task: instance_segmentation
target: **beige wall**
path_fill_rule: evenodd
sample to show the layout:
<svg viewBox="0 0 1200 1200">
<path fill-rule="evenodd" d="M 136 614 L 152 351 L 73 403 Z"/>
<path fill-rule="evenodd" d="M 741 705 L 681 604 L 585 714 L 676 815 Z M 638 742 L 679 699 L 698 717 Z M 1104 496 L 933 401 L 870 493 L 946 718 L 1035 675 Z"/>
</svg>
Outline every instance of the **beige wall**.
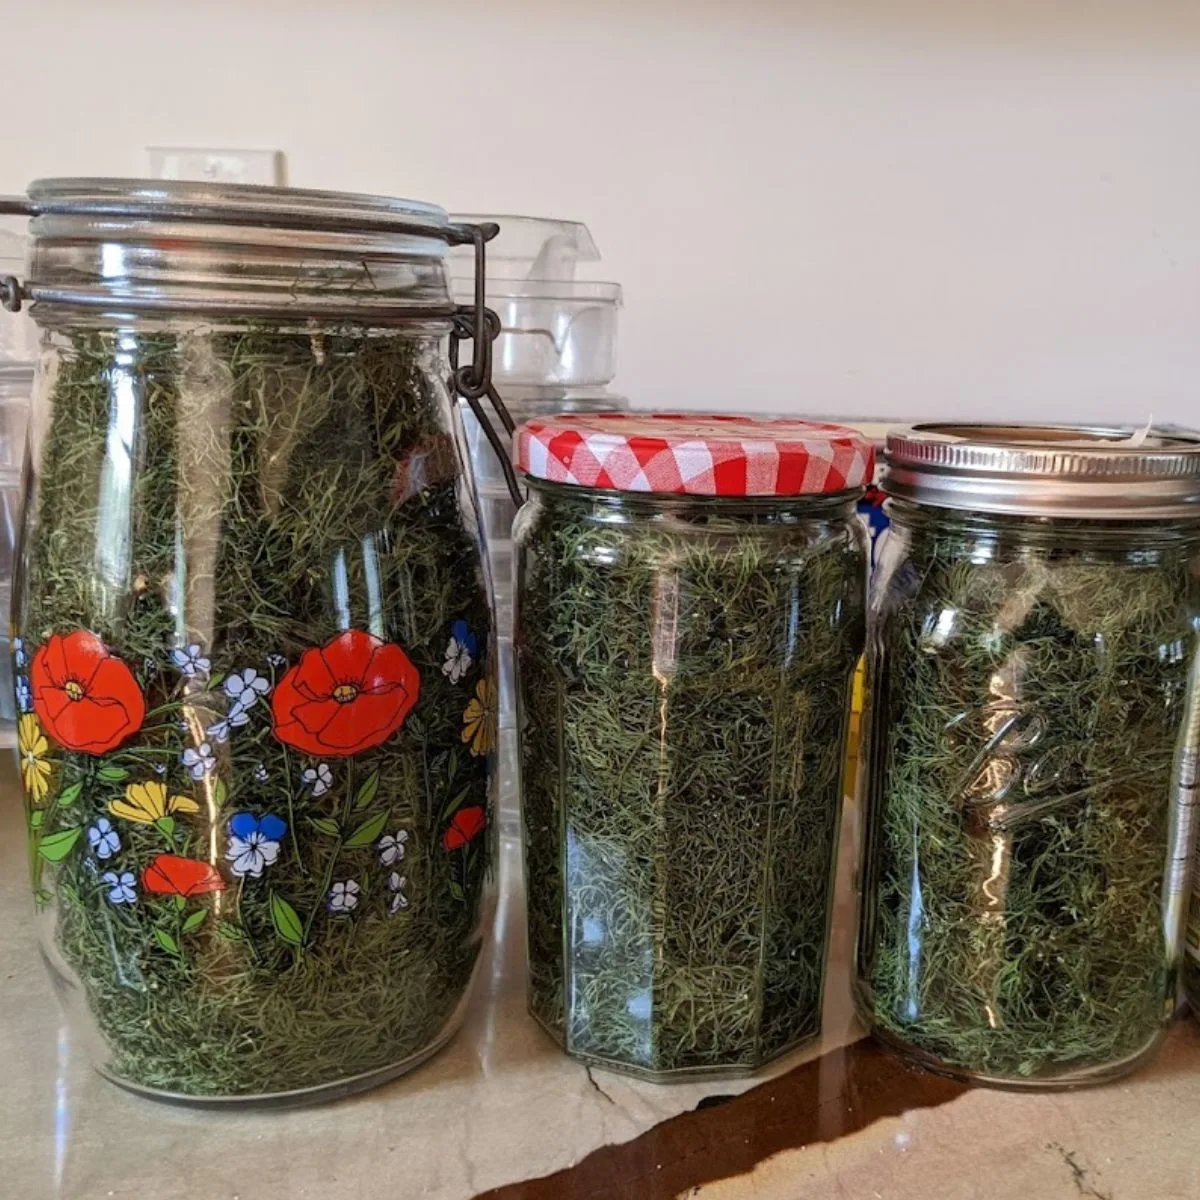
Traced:
<svg viewBox="0 0 1200 1200">
<path fill-rule="evenodd" d="M 1193 0 L 1017 0 L 816 4 L 747 0 L 410 3 L 405 0 L 194 0 L 0 0 L 6 107 L 0 153 L 0 191 L 13 191 L 38 174 L 143 172 L 147 144 L 241 145 L 285 150 L 293 184 L 406 193 L 462 209 L 551 213 L 587 220 L 627 294 L 619 384 L 639 403 L 885 415 L 932 414 L 1193 419 L 1200 368 L 1200 5 Z"/>
</svg>

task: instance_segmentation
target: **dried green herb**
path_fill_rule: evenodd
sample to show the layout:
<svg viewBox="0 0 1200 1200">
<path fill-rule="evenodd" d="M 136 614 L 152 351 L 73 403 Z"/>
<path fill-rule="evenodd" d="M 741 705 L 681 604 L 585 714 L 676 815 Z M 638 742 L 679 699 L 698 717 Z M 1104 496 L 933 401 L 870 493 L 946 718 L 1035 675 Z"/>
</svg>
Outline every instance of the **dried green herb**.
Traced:
<svg viewBox="0 0 1200 1200">
<path fill-rule="evenodd" d="M 145 720 L 120 747 L 100 756 L 56 745 L 46 709 L 23 717 L 31 854 L 38 900 L 57 915 L 50 957 L 103 1039 L 105 1070 L 133 1086 L 203 1098 L 294 1092 L 389 1069 L 435 1046 L 459 1009 L 475 963 L 484 867 L 488 685 L 482 664 L 489 623 L 474 541 L 464 527 L 446 435 L 443 375 L 437 337 L 334 330 L 316 333 L 239 328 L 213 332 L 77 332 L 62 340 L 50 396 L 53 406 L 31 504 L 19 591 L 18 693 L 26 710 L 37 702 L 37 650 L 82 629 L 95 633 L 144 697 Z M 395 643 L 420 676 L 412 711 L 392 711 L 386 737 L 362 709 L 362 750 L 312 754 L 275 736 L 282 679 L 345 630 L 358 630 L 356 649 Z M 358 699 L 342 686 L 337 703 Z"/>
<path fill-rule="evenodd" d="M 766 503 L 617 497 L 539 484 L 519 523 L 521 566 L 517 638 L 522 694 L 522 768 L 532 1012 L 574 1054 L 653 1073 L 753 1066 L 818 1033 L 849 684 L 864 636 L 864 545 L 850 502 L 814 500 Z"/>
<path fill-rule="evenodd" d="M 1177 932 L 1172 931 L 1171 861 L 1180 851 L 1177 754 L 1195 743 L 1194 699 L 1196 530 L 1185 526 L 970 517 L 896 506 L 872 636 L 873 730 L 858 995 L 865 1018 L 881 1033 L 935 1064 L 994 1079 L 1050 1078 L 1119 1063 L 1153 1045 L 1173 1000 Z"/>
</svg>

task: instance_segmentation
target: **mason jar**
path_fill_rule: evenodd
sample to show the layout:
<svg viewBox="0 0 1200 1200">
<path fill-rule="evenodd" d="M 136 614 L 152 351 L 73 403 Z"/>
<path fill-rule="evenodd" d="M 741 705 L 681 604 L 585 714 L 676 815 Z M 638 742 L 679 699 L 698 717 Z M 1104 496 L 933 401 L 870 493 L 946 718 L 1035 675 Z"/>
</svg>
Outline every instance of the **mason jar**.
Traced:
<svg viewBox="0 0 1200 1200">
<path fill-rule="evenodd" d="M 1152 1055 L 1174 1010 L 1185 911 L 1200 731 L 1198 614 L 1200 610 L 1200 439 L 1196 435 L 1050 427 L 924 425 L 889 436 L 882 485 L 890 500 L 891 527 L 874 586 L 869 654 L 871 747 L 856 991 L 859 1015 L 876 1035 L 924 1067 L 983 1083 L 1017 1087 L 1067 1087 L 1102 1081 L 1131 1070 Z"/>
<path fill-rule="evenodd" d="M 707 1072 L 744 1073 L 818 1035 L 851 683 L 864 638 L 866 536 L 854 508 L 873 467 L 870 441 L 847 428 L 785 420 L 612 413 L 561 415 L 517 429 L 517 457 L 531 496 L 517 518 L 518 595 L 516 615 L 531 1013 L 571 1055 L 659 1080 Z"/>
<path fill-rule="evenodd" d="M 449 242 L 482 243 L 488 232 L 452 225 L 436 206 L 370 196 L 190 183 L 67 179 L 34 183 L 20 208 L 32 215 L 28 277 L 20 287 L 43 334 L 31 429 L 31 471 L 16 594 L 15 672 L 31 873 L 46 958 L 77 1035 L 110 1079 L 149 1096 L 190 1101 L 305 1101 L 368 1087 L 418 1064 L 445 1043 L 460 1024 L 481 944 L 489 805 L 487 761 L 493 740 L 488 613 L 474 516 L 455 434 L 449 339 L 464 317 L 452 300 L 445 261 Z M 468 373 L 458 381 L 478 395 L 487 382 Z"/>
</svg>

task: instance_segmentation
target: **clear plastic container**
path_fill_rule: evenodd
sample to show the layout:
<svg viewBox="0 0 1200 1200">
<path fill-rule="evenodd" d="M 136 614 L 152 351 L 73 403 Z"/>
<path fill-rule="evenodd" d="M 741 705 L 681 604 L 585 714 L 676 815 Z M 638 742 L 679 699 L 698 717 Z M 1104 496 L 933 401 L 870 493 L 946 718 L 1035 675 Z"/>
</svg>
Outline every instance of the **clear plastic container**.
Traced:
<svg viewBox="0 0 1200 1200">
<path fill-rule="evenodd" d="M 103 1072 L 123 1086 L 154 1097 L 212 1103 L 312 1101 L 361 1089 L 405 1071 L 434 1053 L 460 1025 L 481 945 L 489 840 L 488 758 L 494 742 L 494 681 L 489 672 L 489 615 L 468 485 L 455 444 L 447 346 L 453 309 L 444 262 L 447 242 L 464 233 L 431 205 L 330 193 L 137 181 L 59 180 L 34 184 L 29 293 L 45 337 L 32 432 L 32 476 L 18 590 L 20 753 L 29 822 L 29 854 L 46 958 L 75 1026 Z"/>
<path fill-rule="evenodd" d="M 1174 1008 L 1182 939 L 1200 735 L 1200 437 L 1156 435 L 1140 440 L 1101 430 L 923 426 L 890 436 L 883 488 L 891 497 L 891 526 L 875 581 L 869 658 L 871 749 L 856 993 L 860 1016 L 876 1035 L 922 1066 L 977 1082 L 1009 1087 L 1069 1087 L 1112 1079 L 1153 1055 Z"/>
<path fill-rule="evenodd" d="M 518 652 L 531 1013 L 571 1055 L 664 1081 L 702 1073 L 744 1073 L 818 1035 L 851 684 L 864 638 L 866 535 L 854 511 L 872 459 L 869 443 L 850 431 L 798 423 L 606 414 L 592 418 L 561 416 L 518 430 L 521 467 L 571 483 L 529 477 L 530 499 L 518 516 Z M 682 494 L 682 481 L 656 471 L 677 444 L 684 467 L 703 439 L 723 466 L 716 478 L 688 480 L 700 494 Z M 784 441 L 812 464 L 776 476 L 772 446 Z M 824 474 L 830 460 L 853 462 L 843 474 Z"/>
</svg>

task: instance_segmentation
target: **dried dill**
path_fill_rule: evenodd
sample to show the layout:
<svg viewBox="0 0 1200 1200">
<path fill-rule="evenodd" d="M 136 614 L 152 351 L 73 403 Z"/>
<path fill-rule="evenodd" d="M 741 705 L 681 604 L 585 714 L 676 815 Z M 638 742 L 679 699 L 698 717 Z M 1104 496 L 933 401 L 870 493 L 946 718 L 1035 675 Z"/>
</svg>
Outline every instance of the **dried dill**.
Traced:
<svg viewBox="0 0 1200 1200">
<path fill-rule="evenodd" d="M 68 1004 L 86 1010 L 104 1071 L 134 1087 L 204 1099 L 281 1094 L 369 1077 L 433 1050 L 452 1028 L 476 963 L 485 861 L 490 690 L 483 666 L 489 622 L 475 545 L 459 508 L 438 337 L 341 328 L 315 333 L 244 327 L 204 332 L 77 332 L 58 340 L 49 396 L 52 407 L 30 505 L 19 586 L 18 696 L 36 900 L 55 920 L 46 948 Z M 79 751 L 85 703 L 97 714 L 123 703 L 130 717 L 115 749 Z M 79 683 L 73 663 L 103 660 L 103 673 Z"/>
<path fill-rule="evenodd" d="M 1180 904 L 1171 863 L 1183 853 L 1176 788 L 1180 752 L 1195 750 L 1195 528 L 1185 524 L 1054 521 L 941 513 L 896 503 L 872 636 L 873 736 L 857 999 L 874 1030 L 932 1065 L 999 1081 L 1072 1079 L 1127 1062 L 1154 1046 L 1173 1002 L 1176 952 L 1171 913 Z"/>
<path fill-rule="evenodd" d="M 535 501 L 519 518 L 520 570 L 517 635 L 522 703 L 522 777 L 527 887 L 531 1011 L 572 1054 L 653 1074 L 752 1067 L 818 1033 L 849 685 L 864 635 L 864 546 L 851 503 L 837 498 L 766 502 L 620 496 L 532 482 Z"/>
</svg>

